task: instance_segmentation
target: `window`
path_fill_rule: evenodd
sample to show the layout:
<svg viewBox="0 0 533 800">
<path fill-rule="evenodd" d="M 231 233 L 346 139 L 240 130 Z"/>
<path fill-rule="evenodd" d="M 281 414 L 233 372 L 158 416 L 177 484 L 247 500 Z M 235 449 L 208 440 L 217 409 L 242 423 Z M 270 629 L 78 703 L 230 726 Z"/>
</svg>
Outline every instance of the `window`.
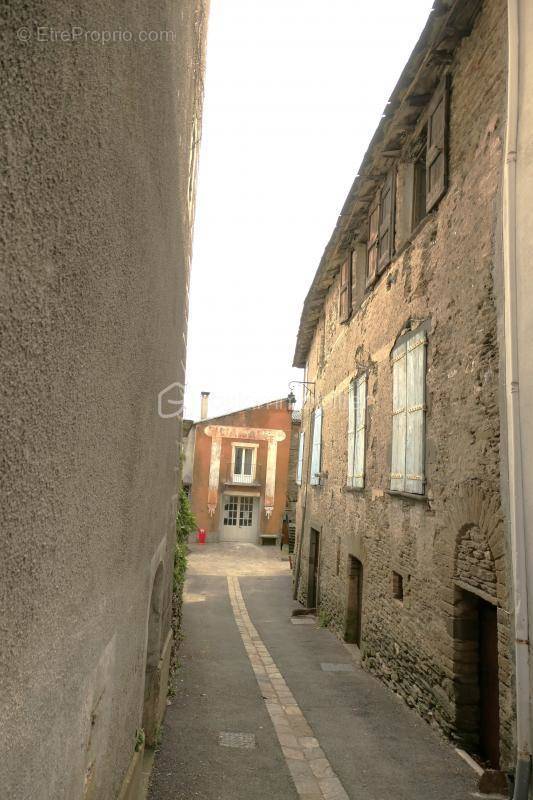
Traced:
<svg viewBox="0 0 533 800">
<path fill-rule="evenodd" d="M 367 260 L 366 283 L 367 287 L 375 278 L 377 273 L 378 254 L 379 238 L 378 240 L 380 211 L 379 208 L 379 197 L 370 208 L 368 223 L 367 252 Z"/>
<path fill-rule="evenodd" d="M 394 599 L 398 600 L 403 602 L 404 597 L 403 576 L 398 573 L 393 571 L 392 576 L 392 592 Z"/>
<path fill-rule="evenodd" d="M 349 318 L 351 313 L 352 295 L 352 281 L 351 258 L 351 252 L 341 266 L 340 275 L 339 315 L 339 320 L 341 323 L 346 322 Z"/>
<path fill-rule="evenodd" d="M 311 457 L 311 466 L 310 485 L 320 485 L 321 455 L 321 442 L 322 420 L 322 410 L 320 407 L 315 409 L 313 416 L 312 450 Z"/>
<path fill-rule="evenodd" d="M 302 482 L 303 468 L 303 461 L 304 449 L 305 433 L 300 431 L 299 435 L 298 450 L 297 470 L 297 474 L 296 481 L 299 486 Z"/>
<path fill-rule="evenodd" d="M 391 170 L 381 191 L 379 211 L 379 259 L 378 270 L 380 274 L 390 262 L 394 251 L 394 226 L 395 204 L 395 172 Z"/>
<path fill-rule="evenodd" d="M 233 526 L 237 526 L 237 519 L 238 497 L 233 495 L 228 497 L 224 505 L 224 525 Z"/>
<path fill-rule="evenodd" d="M 412 163 L 412 205 L 410 225 L 410 231 L 414 230 L 424 217 L 426 213 L 426 154 L 427 128 L 425 127 L 422 132 L 413 153 L 414 160 Z"/>
<path fill-rule="evenodd" d="M 239 510 L 239 527 L 251 527 L 253 518 L 253 497 L 242 496 L 240 497 Z"/>
<path fill-rule="evenodd" d="M 427 338 L 424 330 L 417 330 L 404 337 L 392 351 L 393 375 L 392 439 L 391 490 L 416 494 L 424 494 L 425 488 L 424 463 L 425 451 L 425 395 L 426 351 Z"/>
<path fill-rule="evenodd" d="M 447 189 L 448 173 L 448 156 L 447 152 L 448 138 L 449 94 L 450 76 L 446 75 L 443 81 L 433 96 L 428 109 L 427 128 L 426 173 L 426 212 L 430 211 L 441 198 Z"/>
<path fill-rule="evenodd" d="M 257 448 L 252 446 L 240 446 L 233 444 L 233 483 L 252 483 L 255 477 L 256 459 Z"/>
<path fill-rule="evenodd" d="M 351 381 L 349 386 L 348 427 L 348 462 L 347 485 L 356 488 L 364 488 L 364 482 L 366 411 L 367 393 L 367 374 Z"/>
</svg>

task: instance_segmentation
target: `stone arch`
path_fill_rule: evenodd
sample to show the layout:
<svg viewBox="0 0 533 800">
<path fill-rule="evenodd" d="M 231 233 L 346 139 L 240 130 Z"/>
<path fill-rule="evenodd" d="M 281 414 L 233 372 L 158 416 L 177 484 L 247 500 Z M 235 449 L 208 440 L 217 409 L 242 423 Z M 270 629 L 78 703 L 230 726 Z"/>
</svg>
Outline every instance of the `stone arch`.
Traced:
<svg viewBox="0 0 533 800">
<path fill-rule="evenodd" d="M 160 561 L 155 574 L 153 582 L 148 613 L 148 622 L 145 669 L 145 681 L 143 715 L 143 721 L 142 726 L 145 733 L 145 739 L 148 746 L 154 746 L 157 732 L 158 718 L 160 671 L 159 666 L 162 644 L 163 581 L 164 569 L 163 562 Z"/>
<path fill-rule="evenodd" d="M 442 661 L 448 676 L 443 687 L 447 696 L 445 714 L 452 733 L 465 749 L 484 756 L 485 721 L 481 670 L 484 635 L 481 620 L 486 618 L 487 606 L 492 615 L 495 646 L 493 662 L 496 684 L 506 652 L 502 644 L 508 637 L 508 619 L 505 613 L 508 601 L 503 517 L 497 492 L 484 491 L 478 482 L 471 481 L 460 488 L 459 492 L 448 501 L 444 516 L 444 524 L 435 540 L 434 554 L 436 575 L 441 585 L 441 606 L 446 629 L 442 642 Z M 496 706 L 502 707 L 505 688 L 501 685 L 496 691 Z M 502 729 L 500 723 L 495 723 L 496 737 Z"/>
</svg>

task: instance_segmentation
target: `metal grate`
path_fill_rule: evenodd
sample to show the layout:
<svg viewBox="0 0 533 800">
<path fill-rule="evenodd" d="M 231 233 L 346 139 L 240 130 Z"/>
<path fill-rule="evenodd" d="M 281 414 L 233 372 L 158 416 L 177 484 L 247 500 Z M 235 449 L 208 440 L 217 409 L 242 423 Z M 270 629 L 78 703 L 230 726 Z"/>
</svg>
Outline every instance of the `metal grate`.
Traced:
<svg viewBox="0 0 533 800">
<path fill-rule="evenodd" d="M 321 663 L 321 670 L 328 672 L 355 672 L 353 664 L 344 663 Z"/>
<path fill-rule="evenodd" d="M 246 749 L 254 749 L 256 745 L 255 735 L 251 733 L 237 732 L 219 732 L 219 745 L 226 747 Z"/>
</svg>

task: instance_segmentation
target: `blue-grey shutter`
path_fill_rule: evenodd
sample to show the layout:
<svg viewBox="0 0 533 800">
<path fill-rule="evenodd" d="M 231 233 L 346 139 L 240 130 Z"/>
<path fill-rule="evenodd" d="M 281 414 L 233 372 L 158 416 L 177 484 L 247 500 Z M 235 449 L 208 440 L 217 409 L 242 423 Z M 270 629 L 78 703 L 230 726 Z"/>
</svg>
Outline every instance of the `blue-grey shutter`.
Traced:
<svg viewBox="0 0 533 800">
<path fill-rule="evenodd" d="M 366 413 L 367 387 L 367 376 L 363 375 L 356 381 L 355 396 L 355 443 L 354 456 L 353 479 L 353 486 L 359 488 L 364 487 L 365 447 Z"/>
<path fill-rule="evenodd" d="M 298 453 L 297 472 L 297 477 L 296 479 L 298 484 L 302 484 L 303 465 L 304 443 L 305 432 L 300 432 L 299 435 Z"/>
<path fill-rule="evenodd" d="M 406 376 L 407 348 L 405 340 L 395 348 L 392 353 L 393 369 L 392 446 L 391 471 L 391 491 L 405 491 L 406 430 Z"/>
<path fill-rule="evenodd" d="M 405 487 L 407 492 L 418 494 L 424 494 L 425 479 L 424 471 L 425 446 L 425 384 L 426 362 L 426 334 L 424 330 L 416 333 L 407 342 L 406 396 L 407 414 L 406 449 L 406 478 Z"/>
<path fill-rule="evenodd" d="M 314 413 L 313 437 L 312 446 L 311 474 L 310 481 L 311 485 L 316 485 L 320 483 L 321 453 L 321 438 L 322 416 L 322 408 L 317 408 Z"/>
<path fill-rule="evenodd" d="M 348 400 L 348 460 L 347 483 L 348 487 L 353 485 L 354 467 L 355 439 L 355 415 L 355 381 L 351 380 L 349 385 Z"/>
</svg>

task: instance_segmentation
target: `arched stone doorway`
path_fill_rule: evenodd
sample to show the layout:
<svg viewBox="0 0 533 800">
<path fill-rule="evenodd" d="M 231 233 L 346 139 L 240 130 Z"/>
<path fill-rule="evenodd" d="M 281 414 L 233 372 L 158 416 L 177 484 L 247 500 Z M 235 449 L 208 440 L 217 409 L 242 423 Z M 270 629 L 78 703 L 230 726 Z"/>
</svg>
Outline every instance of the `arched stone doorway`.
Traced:
<svg viewBox="0 0 533 800">
<path fill-rule="evenodd" d="M 506 687 L 501 680 L 502 668 L 508 664 L 509 621 L 507 611 L 507 599 L 504 531 L 497 491 L 489 496 L 474 482 L 462 487 L 461 491 L 448 504 L 445 529 L 441 530 L 435 542 L 435 563 L 442 586 L 442 606 L 448 634 L 443 641 L 443 664 L 448 665 L 449 679 L 445 688 L 450 699 L 446 714 L 451 731 L 457 742 L 489 768 L 501 767 L 502 722 L 504 716 L 509 722 L 509 705 Z"/>
</svg>

